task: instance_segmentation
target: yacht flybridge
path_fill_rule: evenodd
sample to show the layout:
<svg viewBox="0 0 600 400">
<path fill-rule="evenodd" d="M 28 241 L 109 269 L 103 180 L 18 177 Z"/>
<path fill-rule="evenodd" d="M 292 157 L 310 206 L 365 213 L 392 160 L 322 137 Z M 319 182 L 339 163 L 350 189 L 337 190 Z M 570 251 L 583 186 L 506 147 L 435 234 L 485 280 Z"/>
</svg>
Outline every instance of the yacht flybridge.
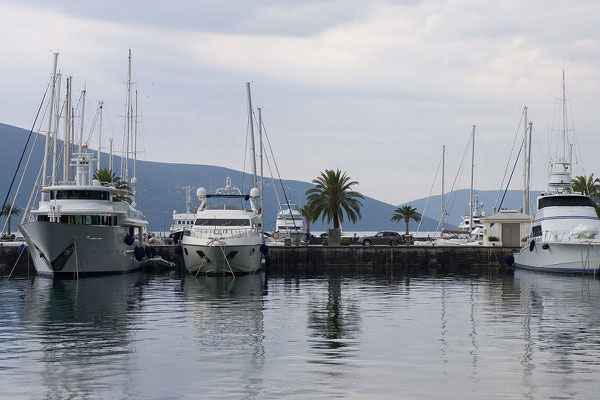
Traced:
<svg viewBox="0 0 600 400">
<path fill-rule="evenodd" d="M 201 187 L 197 191 L 197 196 L 201 203 L 196 213 L 194 224 L 190 231 L 186 231 L 182 239 L 182 245 L 185 265 L 189 272 L 196 274 L 200 272 L 208 274 L 231 273 L 248 273 L 257 271 L 261 266 L 261 247 L 263 243 L 262 226 L 262 216 L 259 209 L 260 190 L 256 188 L 251 189 L 250 194 L 242 194 L 240 189 L 231 185 L 231 178 L 227 177 L 225 188 L 218 188 L 214 194 L 207 194 L 206 189 Z M 249 211 L 244 206 L 226 201 L 230 199 L 238 199 L 251 202 Z"/>
<path fill-rule="evenodd" d="M 513 254 L 513 259 L 507 259 L 509 263 L 514 262 L 515 266 L 528 269 L 552 272 L 597 274 L 600 267 L 600 222 L 590 197 L 580 193 L 574 193 L 572 186 L 572 173 L 571 164 L 572 146 L 568 143 L 566 117 L 564 75 L 563 71 L 563 118 L 561 155 L 551 161 L 549 167 L 549 179 L 548 190 L 537 197 L 537 210 L 533 219 L 531 233 L 527 240 L 526 245 L 517 253 Z"/>
<path fill-rule="evenodd" d="M 283 205 L 281 210 L 278 213 L 276 217 L 276 225 L 275 232 L 277 232 L 279 236 L 284 238 L 294 236 L 303 236 L 305 232 L 303 228 L 303 218 L 297 205 L 295 204 L 290 204 L 288 205 Z"/>
</svg>

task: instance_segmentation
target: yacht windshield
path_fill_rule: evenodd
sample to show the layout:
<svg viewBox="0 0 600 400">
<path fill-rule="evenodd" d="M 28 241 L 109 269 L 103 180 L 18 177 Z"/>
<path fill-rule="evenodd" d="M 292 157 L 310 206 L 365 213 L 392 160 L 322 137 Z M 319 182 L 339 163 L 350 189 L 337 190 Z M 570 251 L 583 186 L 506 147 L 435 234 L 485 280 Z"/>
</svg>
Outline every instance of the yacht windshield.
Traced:
<svg viewBox="0 0 600 400">
<path fill-rule="evenodd" d="M 238 227 L 241 226 L 250 226 L 250 219 L 216 219 L 198 218 L 195 222 L 195 226 L 221 226 L 219 227 L 234 226 Z"/>
<path fill-rule="evenodd" d="M 551 197 L 544 197 L 539 199 L 539 204 L 538 209 L 541 209 L 545 207 L 556 206 L 580 206 L 593 207 L 592 203 L 589 197 L 585 196 L 553 196 Z"/>
</svg>

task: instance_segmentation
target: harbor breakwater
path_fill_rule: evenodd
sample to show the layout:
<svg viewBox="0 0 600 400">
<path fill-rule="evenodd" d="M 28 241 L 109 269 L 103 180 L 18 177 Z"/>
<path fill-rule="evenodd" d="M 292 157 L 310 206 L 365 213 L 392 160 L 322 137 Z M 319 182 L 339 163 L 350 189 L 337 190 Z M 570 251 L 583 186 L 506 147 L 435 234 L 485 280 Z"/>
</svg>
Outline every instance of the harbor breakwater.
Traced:
<svg viewBox="0 0 600 400">
<path fill-rule="evenodd" d="M 303 270 L 314 272 L 325 268 L 329 270 L 344 267 L 357 267 L 368 270 L 388 269 L 401 270 L 405 268 L 428 268 L 459 269 L 500 268 L 505 268 L 504 258 L 519 249 L 512 247 L 454 246 L 399 246 L 395 247 L 377 246 L 370 247 L 354 246 L 271 246 L 269 250 L 269 268 L 275 271 L 294 271 Z M 16 265 L 15 272 L 21 275 L 34 268 L 28 256 L 24 255 L 17 261 L 17 247 L 0 246 L 0 274 L 5 275 Z M 175 252 L 175 246 L 154 246 L 158 255 L 167 260 L 174 261 L 179 269 L 184 269 L 183 257 Z"/>
</svg>

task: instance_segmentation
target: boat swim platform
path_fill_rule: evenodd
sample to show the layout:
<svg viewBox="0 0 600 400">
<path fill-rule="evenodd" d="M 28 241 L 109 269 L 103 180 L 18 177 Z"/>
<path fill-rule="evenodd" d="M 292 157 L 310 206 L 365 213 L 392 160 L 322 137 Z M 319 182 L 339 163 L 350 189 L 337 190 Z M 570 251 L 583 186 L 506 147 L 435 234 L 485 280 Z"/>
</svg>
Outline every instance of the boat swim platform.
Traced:
<svg viewBox="0 0 600 400">
<path fill-rule="evenodd" d="M 269 260 L 268 268 L 274 271 L 297 270 L 309 268 L 311 272 L 317 272 L 321 268 L 333 269 L 347 267 L 364 267 L 368 270 L 389 269 L 400 270 L 406 267 L 434 268 L 438 267 L 446 269 L 465 271 L 482 268 L 511 268 L 504 261 L 505 257 L 519 250 L 515 247 L 453 246 L 427 246 L 423 245 L 403 246 L 376 246 L 366 247 L 355 245 L 327 246 L 316 245 L 307 246 L 273 246 L 268 248 Z M 13 267 L 17 259 L 16 248 L 12 247 L 0 247 L 0 275 L 7 275 Z M 185 270 L 181 254 L 176 254 L 174 245 L 151 246 L 156 249 L 156 253 L 166 260 L 175 262 L 177 269 Z M 24 255 L 19 260 L 15 269 L 16 273 L 30 273 L 34 266 L 28 261 L 29 257 Z"/>
</svg>

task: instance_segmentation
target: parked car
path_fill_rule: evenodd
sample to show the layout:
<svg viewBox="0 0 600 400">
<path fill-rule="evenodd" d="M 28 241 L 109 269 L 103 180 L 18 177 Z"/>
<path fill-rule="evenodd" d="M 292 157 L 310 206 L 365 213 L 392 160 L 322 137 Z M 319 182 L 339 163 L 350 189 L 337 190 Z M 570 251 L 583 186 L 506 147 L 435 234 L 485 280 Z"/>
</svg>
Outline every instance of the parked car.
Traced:
<svg viewBox="0 0 600 400">
<path fill-rule="evenodd" d="M 368 247 L 374 245 L 385 245 L 396 246 L 400 244 L 404 244 L 404 237 L 397 232 L 389 231 L 383 231 L 371 236 L 360 237 L 360 243 L 364 246 Z"/>
</svg>

